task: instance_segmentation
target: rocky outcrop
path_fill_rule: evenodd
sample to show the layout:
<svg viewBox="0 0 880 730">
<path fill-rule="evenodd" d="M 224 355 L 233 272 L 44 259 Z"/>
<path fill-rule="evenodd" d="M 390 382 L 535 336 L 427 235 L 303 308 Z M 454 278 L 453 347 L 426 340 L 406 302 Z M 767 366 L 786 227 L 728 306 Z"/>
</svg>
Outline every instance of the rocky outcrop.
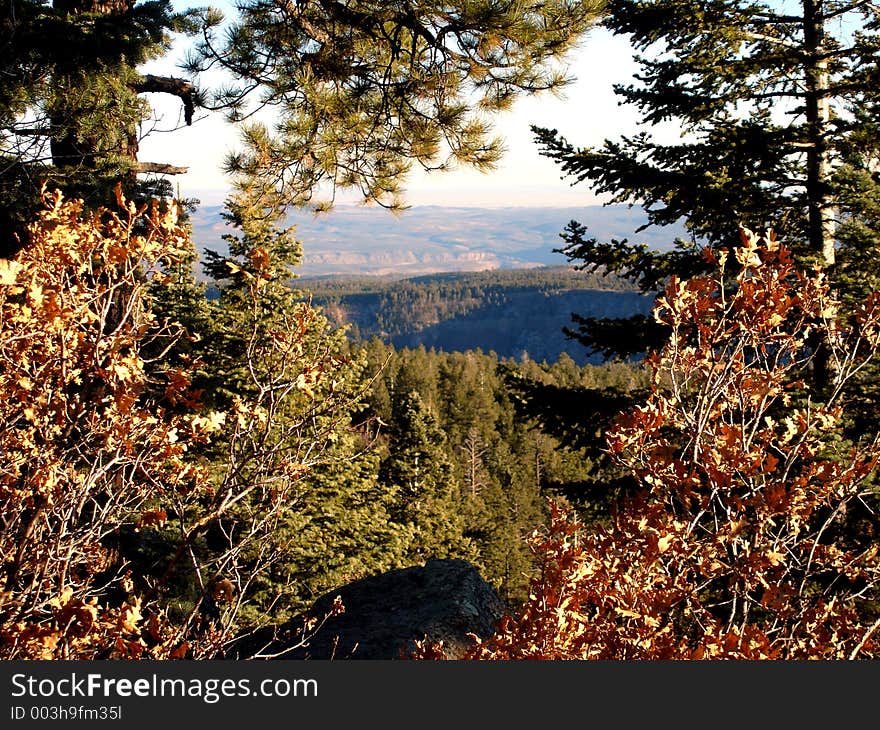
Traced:
<svg viewBox="0 0 880 730">
<path fill-rule="evenodd" d="M 318 599 L 306 616 L 301 616 L 281 626 L 267 628 L 236 641 L 226 654 L 228 658 L 339 659 L 404 659 L 415 647 L 415 640 L 442 641 L 447 658 L 460 658 L 474 643 L 472 634 L 483 640 L 491 635 L 506 608 L 492 587 L 484 581 L 473 566 L 462 560 L 429 560 L 425 565 L 396 570 L 360 580 L 330 592 Z M 303 624 L 311 619 L 320 625 L 301 646 Z M 345 611 L 334 615 L 334 602 L 340 599 Z"/>
</svg>

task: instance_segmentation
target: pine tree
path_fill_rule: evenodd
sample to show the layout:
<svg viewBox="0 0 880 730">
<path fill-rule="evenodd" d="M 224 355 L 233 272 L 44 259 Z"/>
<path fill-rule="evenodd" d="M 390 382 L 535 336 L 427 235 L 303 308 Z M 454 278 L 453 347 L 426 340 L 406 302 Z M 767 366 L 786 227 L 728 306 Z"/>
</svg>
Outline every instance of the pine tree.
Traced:
<svg viewBox="0 0 880 730">
<path fill-rule="evenodd" d="M 222 401 L 236 394 L 252 392 L 256 386 L 248 372 L 247 359 L 248 348 L 270 343 L 274 330 L 286 331 L 295 326 L 294 318 L 305 306 L 303 295 L 290 286 L 294 276 L 293 268 L 301 261 L 302 251 L 292 227 L 283 227 L 284 211 L 253 189 L 244 189 L 227 201 L 223 219 L 235 232 L 222 235 L 229 251 L 224 256 L 212 250 L 207 251 L 204 269 L 221 295 L 214 311 L 211 337 L 206 346 L 205 357 L 211 360 L 212 381 L 207 385 L 213 399 Z M 260 271 L 265 278 L 260 287 L 259 298 L 255 301 L 252 295 L 253 282 Z M 258 356 L 255 364 L 265 373 L 280 363 L 269 363 Z M 317 317 L 314 321 L 314 335 L 326 328 L 326 320 Z"/>
<path fill-rule="evenodd" d="M 227 235 L 228 255 L 212 254 L 206 267 L 219 291 L 219 300 L 208 307 L 197 334 L 181 354 L 202 362 L 195 386 L 201 391 L 204 420 L 219 412 L 227 415 L 198 456 L 207 463 L 218 495 L 225 494 L 223 512 L 190 542 L 191 565 L 178 561 L 175 583 L 182 592 L 177 598 L 188 611 L 198 600 L 210 605 L 210 577 L 222 576 L 234 586 L 234 614 L 224 614 L 223 620 L 245 625 L 280 620 L 305 607 L 318 594 L 348 580 L 400 565 L 409 530 L 388 520 L 395 492 L 378 481 L 378 456 L 371 427 L 356 432 L 354 424 L 365 382 L 365 356 L 349 347 L 342 331 L 332 331 L 324 317 L 290 283 L 302 250 L 291 229 L 278 226 L 284 214 L 254 190 L 240 193 L 227 202 L 227 218 L 236 231 Z M 160 310 L 172 312 L 200 287 L 187 279 L 181 270 L 181 286 L 160 300 Z M 171 519 L 185 524 L 189 516 L 183 512 Z"/>
<path fill-rule="evenodd" d="M 412 528 L 413 538 L 405 556 L 412 562 L 422 562 L 428 558 L 473 557 L 473 547 L 464 535 L 465 526 L 461 508 L 462 501 L 461 488 L 454 476 L 452 466 L 446 452 L 445 436 L 438 426 L 435 416 L 425 405 L 417 391 L 412 391 L 397 397 L 394 403 L 390 435 L 389 454 L 382 464 L 380 474 L 381 481 L 397 490 L 391 516 L 394 522 Z"/>
<path fill-rule="evenodd" d="M 625 242 L 599 242 L 589 237 L 585 228 L 573 222 L 564 232 L 564 252 L 584 265 L 620 272 L 652 291 L 669 275 L 689 276 L 705 269 L 700 247 L 735 245 L 740 224 L 760 231 L 771 226 L 797 253 L 835 271 L 835 277 L 857 279 L 870 270 L 868 249 L 876 242 L 876 211 L 880 188 L 876 165 L 880 149 L 877 140 L 880 16 L 875 3 L 845 0 L 804 0 L 784 7 L 768 2 L 672 0 L 612 0 L 604 25 L 615 33 L 627 35 L 641 55 L 638 84 L 615 88 L 622 102 L 636 107 L 648 127 L 670 122 L 682 126 L 680 143 L 660 144 L 648 131 L 594 148 L 577 149 L 552 130 L 534 128 L 544 154 L 559 162 L 564 172 L 617 202 L 635 201 L 645 209 L 650 225 L 667 225 L 683 219 L 692 238 L 667 255 Z M 579 319 L 578 338 L 592 349 L 624 355 L 642 350 L 646 341 L 659 342 L 651 323 L 642 318 L 629 324 L 627 333 L 611 323 Z"/>
<path fill-rule="evenodd" d="M 379 455 L 377 450 L 352 430 L 344 429 L 325 452 L 321 460 L 304 479 L 300 497 L 290 505 L 284 520 L 279 523 L 270 538 L 274 555 L 273 564 L 254 582 L 250 604 L 242 617 L 256 622 L 279 621 L 307 608 L 323 593 L 356 580 L 404 565 L 404 553 L 412 538 L 409 528 L 391 520 L 390 513 L 394 505 L 395 491 L 379 481 Z"/>
<path fill-rule="evenodd" d="M 162 346 L 152 348 L 151 365 L 159 370 L 186 365 L 188 370 L 200 356 L 204 344 L 203 339 L 209 332 L 214 311 L 207 297 L 207 284 L 196 277 L 199 254 L 192 237 L 188 214 L 182 211 L 179 224 L 187 228 L 189 236 L 186 244 L 175 259 L 165 265 L 160 273 L 150 281 L 151 309 L 157 320 L 176 323 L 185 334 L 170 346 L 166 343 Z M 204 369 L 197 369 L 196 378 L 204 380 Z M 195 387 L 203 387 L 205 382 L 201 382 Z"/>
<path fill-rule="evenodd" d="M 400 350 L 392 361 L 385 375 L 391 400 L 392 409 L 399 408 L 400 404 L 413 392 L 418 393 L 424 405 L 435 413 L 439 413 L 441 399 L 438 390 L 439 380 L 438 373 L 439 359 L 434 351 L 428 351 L 421 345 L 417 348 Z"/>
<path fill-rule="evenodd" d="M 496 397 L 497 380 L 494 361 L 478 352 L 469 351 L 464 353 L 449 353 L 442 358 L 437 376 L 438 388 L 442 402 L 443 428 L 451 442 L 461 450 L 466 444 L 472 461 L 475 452 L 479 452 L 481 445 L 495 429 L 496 423 L 500 415 Z"/>
<path fill-rule="evenodd" d="M 521 434 L 509 441 L 499 439 L 492 444 L 492 449 L 485 457 L 489 478 L 477 497 L 468 503 L 469 532 L 477 546 L 480 566 L 486 578 L 495 585 L 501 597 L 511 606 L 524 602 L 528 595 L 528 585 L 535 566 L 534 557 L 527 541 L 528 537 L 545 523 L 541 486 L 535 479 L 531 455 L 522 452 L 523 439 Z"/>
<path fill-rule="evenodd" d="M 182 172 L 180 168 L 158 163 L 140 163 L 137 159 L 139 124 L 150 117 L 150 105 L 139 95 L 147 92 L 170 93 L 183 99 L 186 122 L 191 122 L 196 98 L 194 85 L 181 79 L 140 74 L 136 67 L 165 53 L 170 48 L 171 32 L 195 30 L 190 15 L 173 11 L 169 0 L 159 0 L 100 3 L 89 0 L 17 0 L 0 23 L 0 68 L 3 78 L 0 105 L 0 221 L 5 223 L 0 255 L 8 255 L 25 241 L 25 225 L 39 206 L 41 184 L 58 187 L 94 206 L 111 203 L 116 182 L 123 181 L 130 195 L 137 189 L 141 196 L 169 192 L 168 186 L 157 182 L 137 184 L 138 172 Z M 18 233 L 19 241 L 7 236 Z"/>
<path fill-rule="evenodd" d="M 227 159 L 230 172 L 262 175 L 267 185 L 277 187 L 288 202 L 309 203 L 321 184 L 336 188 L 355 188 L 365 199 L 399 207 L 402 180 L 413 163 L 432 170 L 462 163 L 484 169 L 492 166 L 501 152 L 500 142 L 492 137 L 488 114 L 508 109 L 519 94 L 559 88 L 567 80 L 557 64 L 596 20 L 602 4 L 593 0 L 502 3 L 495 0 L 468 0 L 449 3 L 369 0 L 281 3 L 270 0 L 247 0 L 239 4 L 240 16 L 220 37 L 210 34 L 193 52 L 189 66 L 193 73 L 219 67 L 230 73 L 235 81 L 215 94 L 210 104 L 227 110 L 232 120 L 243 120 L 257 108 L 270 107 L 279 117 L 273 128 L 254 122 L 243 127 L 245 149 Z"/>
<path fill-rule="evenodd" d="M 456 499 L 445 500 L 461 515 L 451 534 L 461 533 L 468 548 L 466 555 L 511 605 L 524 600 L 534 561 L 526 538 L 545 521 L 540 484 L 535 476 L 535 451 L 531 444 L 532 431 L 524 421 L 518 420 L 495 357 L 477 351 L 445 353 L 420 349 L 395 352 L 378 378 L 373 383 L 368 401 L 371 411 L 389 426 L 388 456 L 383 464 L 382 478 L 389 483 L 401 485 L 424 479 L 427 473 L 436 484 L 438 471 Z M 411 559 L 425 559 L 417 550 L 419 542 L 431 541 L 430 535 L 420 534 L 410 506 L 413 492 L 399 488 L 395 519 L 416 529 Z M 562 475 L 558 468 L 567 458 L 556 458 L 553 453 L 560 444 L 551 438 L 541 439 L 540 463 L 547 466 L 550 480 Z M 373 367 L 385 363 L 389 349 L 374 341 L 371 346 Z M 433 511 L 440 516 L 447 507 L 441 505 Z M 578 463 L 581 456 L 569 454 Z"/>
<path fill-rule="evenodd" d="M 237 5 L 237 16 L 217 39 L 223 16 L 214 9 L 173 11 L 170 0 L 121 0 L 109 3 L 78 0 L 15 0 L 0 22 L 0 224 L 5 232 L 0 255 L 10 255 L 25 242 L 25 225 L 39 205 L 40 185 L 61 186 L 94 206 L 113 201 L 110 193 L 119 180 L 143 196 L 170 193 L 167 180 L 139 181 L 139 173 L 180 174 L 186 167 L 137 160 L 140 123 L 150 116 L 150 106 L 140 95 L 147 92 L 171 94 L 182 99 L 184 123 L 191 124 L 196 107 L 225 110 L 236 124 L 269 105 L 279 113 L 275 130 L 252 122 L 242 126 L 244 149 L 230 157 L 228 169 L 247 178 L 258 176 L 294 204 L 309 202 L 319 185 L 359 189 L 365 198 L 397 206 L 402 177 L 414 161 L 426 168 L 445 168 L 456 162 L 486 169 L 498 158 L 501 143 L 491 138 L 487 114 L 507 109 L 518 94 L 558 88 L 567 81 L 558 64 L 595 21 L 600 3 L 595 0 L 501 4 L 491 0 L 443 3 L 311 0 L 292 4 L 275 0 L 248 0 Z M 169 51 L 172 32 L 203 34 L 188 63 L 193 80 L 139 73 L 138 66 Z M 196 76 L 210 68 L 224 70 L 232 81 L 212 91 L 198 89 Z"/>
</svg>

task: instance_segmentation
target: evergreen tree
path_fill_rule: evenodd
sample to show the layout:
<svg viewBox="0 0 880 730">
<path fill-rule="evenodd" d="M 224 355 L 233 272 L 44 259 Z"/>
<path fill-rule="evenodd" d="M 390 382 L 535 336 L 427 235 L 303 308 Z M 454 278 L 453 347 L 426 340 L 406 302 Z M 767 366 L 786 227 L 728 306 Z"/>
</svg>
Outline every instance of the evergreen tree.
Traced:
<svg viewBox="0 0 880 730">
<path fill-rule="evenodd" d="M 222 235 L 229 251 L 225 256 L 211 250 L 206 252 L 205 271 L 220 294 L 213 316 L 212 332 L 206 347 L 205 358 L 211 362 L 212 379 L 206 386 L 212 398 L 222 404 L 234 395 L 253 391 L 257 385 L 248 371 L 248 349 L 271 343 L 273 331 L 288 331 L 294 326 L 297 313 L 305 310 L 302 295 L 290 286 L 294 276 L 293 268 L 301 261 L 302 251 L 293 228 L 281 226 L 285 212 L 252 188 L 244 189 L 227 201 L 223 219 L 235 232 Z M 271 363 L 258 356 L 254 364 L 265 374 L 282 363 Z M 257 301 L 252 295 L 253 282 L 259 273 L 264 277 Z M 313 324 L 315 337 L 327 327 L 324 318 L 315 318 Z M 333 346 L 339 347 L 338 337 Z"/>
<path fill-rule="evenodd" d="M 504 383 L 518 424 L 528 424 L 533 430 L 508 436 L 518 439 L 517 453 L 522 453 L 529 461 L 524 473 L 537 480 L 544 491 L 565 497 L 577 508 L 582 518 L 590 522 L 605 519 L 621 495 L 633 488 L 633 482 L 621 470 L 609 463 L 606 453 L 605 435 L 614 418 L 647 390 L 649 376 L 641 365 L 625 363 L 607 363 L 601 366 L 583 366 L 576 372 L 563 360 L 548 368 L 530 364 L 525 369 L 508 365 L 503 368 Z"/>
<path fill-rule="evenodd" d="M 158 0 L 100 3 L 93 0 L 16 0 L 0 23 L 0 69 L 3 79 L 0 103 L 0 221 L 5 223 L 0 255 L 9 255 L 21 244 L 9 235 L 25 236 L 24 226 L 38 207 L 41 184 L 58 187 L 94 206 L 111 202 L 113 187 L 121 180 L 132 195 L 138 173 L 184 171 L 161 163 L 138 163 L 139 124 L 150 117 L 150 105 L 139 95 L 147 92 L 170 93 L 183 99 L 186 122 L 191 122 L 196 99 L 194 86 L 185 80 L 140 74 L 137 67 L 166 53 L 170 46 L 172 32 L 195 30 L 190 15 L 173 12 L 170 0 Z M 144 183 L 139 188 L 141 195 L 169 192 L 167 185 Z"/>
<path fill-rule="evenodd" d="M 566 81 L 557 63 L 596 20 L 597 0 L 504 4 L 494 2 L 424 3 L 246 0 L 222 40 L 214 37 L 224 18 L 216 9 L 173 11 L 170 0 L 14 0 L 0 22 L 0 218 L 4 235 L 0 255 L 9 256 L 24 242 L 25 226 L 39 205 L 40 185 L 60 186 L 94 206 L 112 201 L 111 191 L 120 179 L 131 197 L 169 194 L 168 180 L 138 181 L 139 173 L 178 174 L 187 169 L 170 164 L 138 161 L 139 125 L 152 113 L 141 93 L 175 94 L 183 103 L 183 120 L 190 125 L 196 106 L 227 110 L 235 123 L 267 105 L 277 109 L 280 121 L 273 132 L 258 124 L 243 126 L 245 149 L 229 159 L 230 171 L 261 176 L 268 187 L 276 186 L 287 202 L 305 203 L 319 184 L 359 188 L 367 199 L 385 201 L 398 195 L 403 174 L 415 160 L 427 168 L 448 166 L 453 160 L 485 169 L 497 159 L 500 147 L 482 113 L 506 109 L 518 93 L 557 88 Z M 193 74 L 220 67 L 232 78 L 231 83 L 208 94 L 198 89 L 193 81 L 140 73 L 137 67 L 168 52 L 173 32 L 203 33 L 188 65 Z"/>
<path fill-rule="evenodd" d="M 342 431 L 303 482 L 300 497 L 294 502 L 271 536 L 274 558 L 272 566 L 254 581 L 251 604 L 244 616 L 264 623 L 270 615 L 275 622 L 307 608 L 323 593 L 355 580 L 405 565 L 403 555 L 413 536 L 407 527 L 391 520 L 390 513 L 394 506 L 395 491 L 379 481 L 379 453 L 354 432 L 347 429 Z"/>
<path fill-rule="evenodd" d="M 388 374 L 393 368 L 393 359 L 395 352 L 393 346 L 384 344 L 379 338 L 375 337 L 362 345 L 367 364 L 367 372 L 374 375 L 365 398 L 367 410 L 378 422 L 381 427 L 390 423 L 392 416 L 392 388 L 390 384 Z"/>
<path fill-rule="evenodd" d="M 558 161 L 565 172 L 616 202 L 636 202 L 645 209 L 650 225 L 667 225 L 683 219 L 693 239 L 665 255 L 623 241 L 599 242 L 589 237 L 585 228 L 573 222 L 564 232 L 564 253 L 588 266 L 619 272 L 638 281 L 645 290 L 654 290 L 670 273 L 686 277 L 705 269 L 700 247 L 737 244 L 739 225 L 761 230 L 771 226 L 796 252 L 835 270 L 835 277 L 857 279 L 874 268 L 877 202 L 880 197 L 877 132 L 880 20 L 876 3 L 854 0 L 805 0 L 795 3 L 685 0 L 611 0 L 604 25 L 617 34 L 626 35 L 641 54 L 638 84 L 615 88 L 623 103 L 636 106 L 648 127 L 672 121 L 682 127 L 682 140 L 674 144 L 661 144 L 647 131 L 593 148 L 577 149 L 552 130 L 534 128 L 544 154 Z M 577 335 L 588 347 L 608 353 L 627 354 L 643 350 L 646 341 L 659 342 L 653 324 L 642 317 L 623 330 L 612 323 L 579 319 Z"/>
<path fill-rule="evenodd" d="M 186 226 L 189 234 L 187 242 L 175 258 L 164 265 L 162 271 L 150 281 L 150 299 L 151 311 L 157 320 L 177 323 L 184 335 L 170 346 L 167 342 L 161 347 L 153 347 L 151 365 L 158 369 L 190 365 L 201 356 L 205 337 L 210 330 L 214 311 L 207 297 L 207 285 L 196 277 L 199 254 L 192 239 L 188 216 L 181 213 L 181 225 Z M 203 366 L 199 371 L 203 381 L 205 372 Z M 200 382 L 199 387 L 204 386 L 204 382 Z"/>
<path fill-rule="evenodd" d="M 401 350 L 391 363 L 392 367 L 387 372 L 388 387 L 392 402 L 392 408 L 399 408 L 400 404 L 413 392 L 418 393 L 423 405 L 435 413 L 439 413 L 441 400 L 438 390 L 439 380 L 438 375 L 439 359 L 433 350 L 427 351 L 423 345 L 417 348 Z"/>
<path fill-rule="evenodd" d="M 243 120 L 257 108 L 270 107 L 279 117 L 273 128 L 255 122 L 243 127 L 245 148 L 228 159 L 229 171 L 261 175 L 290 202 L 308 203 L 320 184 L 359 190 L 366 199 L 392 206 L 400 205 L 401 182 L 413 163 L 432 170 L 462 163 L 486 169 L 498 159 L 501 143 L 492 137 L 487 114 L 507 109 L 519 94 L 559 88 L 566 81 L 557 64 L 594 22 L 602 5 L 595 0 L 558 0 L 510 3 L 493 0 L 460 0 L 452 3 L 366 0 L 283 3 L 276 0 L 246 0 L 239 4 L 239 16 L 221 38 L 211 34 L 194 50 L 189 65 L 192 72 L 222 67 L 235 81 L 217 92 L 210 103 L 228 110 L 231 120 Z"/>
<path fill-rule="evenodd" d="M 341 331 L 332 331 L 320 313 L 291 285 L 292 267 L 299 259 L 302 250 L 291 229 L 278 226 L 284 214 L 255 191 L 242 191 L 227 202 L 227 218 L 237 232 L 227 235 L 228 255 L 212 254 L 206 267 L 221 295 L 200 321 L 198 335 L 177 356 L 187 355 L 203 362 L 196 386 L 201 392 L 205 420 L 218 411 L 228 416 L 199 455 L 208 464 L 219 494 L 231 494 L 220 517 L 191 541 L 192 561 L 200 580 L 191 580 L 189 565 L 178 564 L 176 581 L 184 607 L 210 596 L 185 596 L 186 586 L 196 586 L 203 594 L 211 575 L 225 576 L 235 586 L 237 622 L 248 625 L 282 619 L 303 608 L 321 592 L 352 579 L 400 565 L 409 530 L 388 520 L 395 490 L 378 482 L 378 457 L 369 428 L 358 434 L 353 424 L 364 388 L 365 357 L 350 348 Z M 177 314 L 179 305 L 200 289 L 181 268 L 179 284 L 158 300 L 158 310 Z M 267 514 L 264 504 L 267 500 L 274 506 Z"/>
<path fill-rule="evenodd" d="M 526 539 L 546 522 L 543 490 L 561 491 L 564 485 L 576 493 L 591 473 L 592 465 L 581 449 L 570 448 L 536 429 L 534 415 L 520 409 L 517 395 L 510 387 L 509 372 L 520 367 L 512 363 L 501 366 L 496 357 L 475 351 L 445 353 L 420 349 L 396 351 L 376 340 L 369 343 L 371 373 L 385 363 L 381 376 L 373 380 L 367 400 L 371 414 L 390 426 L 381 478 L 401 485 L 425 474 L 425 453 L 433 453 L 432 461 L 449 467 L 458 495 L 456 508 L 462 516 L 456 528 L 472 546 L 471 559 L 511 606 L 524 600 L 535 561 Z M 574 362 L 563 362 L 558 373 L 552 376 L 547 368 L 530 363 L 524 369 L 551 382 L 557 377 L 571 383 L 607 384 L 628 376 L 631 366 L 608 366 L 578 369 Z M 401 522 L 416 526 L 407 512 L 406 492 L 401 489 L 394 517 Z M 412 414 L 427 413 L 438 430 L 429 438 L 422 419 Z M 402 385 L 420 389 L 407 394 Z M 426 434 L 413 440 L 406 435 L 411 433 Z M 613 376 L 603 374 L 608 367 L 616 370 Z M 428 396 L 436 403 L 436 410 L 427 403 Z M 415 534 L 415 541 L 431 539 Z M 401 412 L 411 415 L 401 423 Z"/>
<path fill-rule="evenodd" d="M 412 528 L 413 539 L 406 556 L 409 561 L 422 562 L 428 558 L 473 557 L 473 547 L 464 536 L 465 526 L 461 508 L 462 498 L 460 486 L 454 477 L 452 466 L 446 451 L 445 436 L 439 428 L 435 417 L 425 405 L 417 391 L 412 391 L 395 399 L 390 435 L 389 454 L 382 464 L 380 474 L 383 484 L 395 487 L 396 497 L 391 516 L 396 523 Z"/>
<path fill-rule="evenodd" d="M 485 458 L 489 477 L 477 497 L 468 502 L 468 515 L 471 533 L 479 551 L 479 563 L 486 577 L 497 589 L 504 600 L 510 605 L 521 604 L 528 596 L 528 584 L 534 569 L 533 555 L 527 541 L 529 536 L 543 525 L 546 518 L 540 485 L 534 478 L 533 463 L 529 454 L 522 453 L 523 433 L 510 441 L 496 440 Z"/>
<path fill-rule="evenodd" d="M 530 468 L 532 453 L 524 453 L 527 427 L 514 422 L 513 407 L 497 374 L 498 360 L 478 352 L 442 354 L 438 372 L 442 422 L 450 447 L 450 455 L 462 486 L 466 535 L 473 541 L 477 554 L 476 560 L 484 577 L 495 586 L 505 601 L 514 604 L 524 600 L 532 566 L 532 556 L 526 541 L 527 536 L 542 524 L 544 516 L 541 506 L 541 485 Z"/>
</svg>

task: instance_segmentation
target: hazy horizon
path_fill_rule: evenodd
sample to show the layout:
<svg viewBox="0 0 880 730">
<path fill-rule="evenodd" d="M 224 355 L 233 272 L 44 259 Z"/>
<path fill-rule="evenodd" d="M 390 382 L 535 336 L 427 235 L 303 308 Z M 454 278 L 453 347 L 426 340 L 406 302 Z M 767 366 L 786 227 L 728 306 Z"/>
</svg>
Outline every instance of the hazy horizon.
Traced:
<svg viewBox="0 0 880 730">
<path fill-rule="evenodd" d="M 605 241 L 611 238 L 635 240 L 658 249 L 668 249 L 675 237 L 686 235 L 681 225 L 636 232 L 647 220 L 643 210 L 625 205 L 477 206 L 423 205 L 397 214 L 374 207 L 342 204 L 332 211 L 318 215 L 303 209 L 289 211 L 286 224 L 295 226 L 295 236 L 302 242 L 304 257 L 297 270 L 300 275 L 394 274 L 403 276 L 445 272 L 475 271 L 566 264 L 566 257 L 554 250 L 565 244 L 559 235 L 572 219 L 587 226 L 589 234 Z M 202 204 L 193 217 L 193 238 L 199 250 L 225 251 L 222 234 L 230 232 L 221 217 L 220 205 Z"/>
</svg>

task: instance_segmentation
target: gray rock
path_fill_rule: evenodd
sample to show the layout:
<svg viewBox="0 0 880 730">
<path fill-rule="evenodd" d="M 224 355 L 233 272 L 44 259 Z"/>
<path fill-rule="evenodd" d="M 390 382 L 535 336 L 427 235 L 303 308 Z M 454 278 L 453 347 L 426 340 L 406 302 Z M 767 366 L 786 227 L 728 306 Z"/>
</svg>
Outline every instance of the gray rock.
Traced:
<svg viewBox="0 0 880 730">
<path fill-rule="evenodd" d="M 474 643 L 471 633 L 484 640 L 494 633 L 496 624 L 507 609 L 492 587 L 483 579 L 472 565 L 462 560 L 434 560 L 424 565 L 395 570 L 354 582 L 320 597 L 307 614 L 296 618 L 279 627 L 269 627 L 235 642 L 226 653 L 227 658 L 334 659 L 405 659 L 415 647 L 414 640 L 442 641 L 447 658 L 460 658 Z M 345 611 L 329 617 L 304 646 L 300 646 L 303 623 L 311 617 L 318 621 L 332 612 L 337 596 L 341 599 Z"/>
</svg>

